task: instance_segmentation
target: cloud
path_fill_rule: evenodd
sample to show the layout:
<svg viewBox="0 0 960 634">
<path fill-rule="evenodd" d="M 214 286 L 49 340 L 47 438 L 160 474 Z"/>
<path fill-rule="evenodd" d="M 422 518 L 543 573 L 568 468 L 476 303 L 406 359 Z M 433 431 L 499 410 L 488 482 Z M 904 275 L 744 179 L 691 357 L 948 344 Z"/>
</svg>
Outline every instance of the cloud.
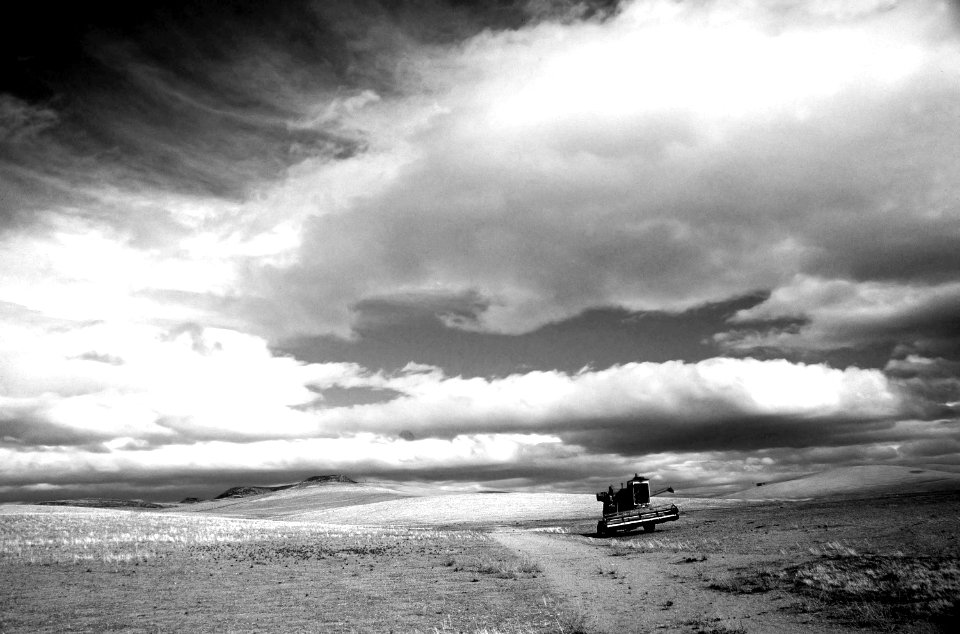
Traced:
<svg viewBox="0 0 960 634">
<path fill-rule="evenodd" d="M 323 427 L 396 433 L 407 429 L 419 438 L 434 437 L 448 438 L 467 433 L 549 433 L 590 451 L 622 454 L 709 449 L 734 449 L 840 443 L 848 443 L 854 437 L 865 438 L 891 425 L 897 416 L 907 411 L 908 402 L 900 390 L 876 370 L 837 370 L 821 365 L 792 364 L 786 361 L 765 361 L 716 358 L 693 364 L 679 362 L 627 364 L 597 371 L 587 370 L 572 375 L 559 372 L 532 372 L 494 379 L 445 377 L 439 372 L 370 378 L 406 395 L 383 404 L 356 406 L 347 411 L 326 410 L 318 413 Z"/>
<path fill-rule="evenodd" d="M 57 124 L 59 118 L 56 112 L 49 108 L 32 106 L 28 103 L 9 94 L 0 94 L 0 143 L 9 144 L 21 144 L 34 139 L 39 134 Z"/>
<path fill-rule="evenodd" d="M 153 327 L 95 323 L 54 330 L 6 327 L 5 334 L 14 334 L 0 350 L 0 384 L 5 397 L 0 409 L 0 415 L 6 422 L 4 436 L 15 444 L 57 445 L 130 439 L 151 445 L 192 442 L 209 439 L 240 441 L 326 435 L 313 416 L 299 408 L 318 399 L 317 391 L 335 385 L 351 387 L 365 372 L 349 364 L 302 364 L 290 358 L 273 356 L 262 339 L 229 330 L 187 327 L 166 331 Z M 65 440 L 56 442 L 57 433 Z"/>
<path fill-rule="evenodd" d="M 791 282 L 776 289 L 767 300 L 755 306 L 738 311 L 730 320 L 732 324 L 754 326 L 716 335 L 717 340 L 729 350 L 747 350 L 758 348 L 825 350 L 847 347 L 858 347 L 879 342 L 886 342 L 892 348 L 898 344 L 918 348 L 927 352 L 957 353 L 960 349 L 960 332 L 956 325 L 960 309 L 960 282 L 948 281 L 937 284 L 915 284 L 887 281 L 866 281 L 827 279 L 798 275 Z M 785 328 L 776 326 L 764 328 L 764 323 L 778 320 L 794 321 Z"/>
<path fill-rule="evenodd" d="M 524 5 L 325 3 L 227 17 L 211 4 L 196 13 L 133 7 L 120 14 L 65 21 L 49 33 L 71 54 L 20 55 L 0 95 L 0 486 L 118 482 L 125 476 L 171 484 L 212 472 L 290 475 L 319 466 L 399 477 L 532 482 L 543 475 L 604 473 L 644 457 L 658 472 L 728 484 L 752 469 L 799 471 L 805 464 L 936 459 L 956 441 L 958 291 L 960 50 L 955 9 L 947 2 L 683 3 L 654 2 Z M 398 346 L 389 362 L 331 363 L 319 353 L 309 363 L 275 352 L 320 336 L 349 345 L 428 324 L 508 347 L 546 331 L 538 346 L 564 346 L 563 327 L 590 328 L 635 312 L 719 319 L 742 297 L 753 297 L 710 344 L 742 358 L 706 358 L 717 348 L 685 346 L 686 363 L 654 346 L 626 357 L 608 352 L 583 370 L 543 360 L 528 371 L 523 355 L 465 376 L 433 356 Z M 890 350 L 873 369 L 830 367 L 828 353 L 881 348 Z M 19 35 L 16 47 L 33 54 L 48 41 Z M 697 340 L 716 333 L 698 321 Z"/>
<path fill-rule="evenodd" d="M 765 9 L 756 5 L 637 3 L 604 22 L 545 23 L 511 32 L 486 31 L 454 47 L 440 47 L 410 61 L 418 72 L 415 92 L 370 105 L 357 120 L 372 140 L 368 152 L 346 160 L 360 171 L 367 161 L 380 180 L 312 208 L 297 260 L 288 266 L 254 268 L 251 280 L 258 292 L 290 307 L 284 316 L 269 316 L 276 333 L 348 332 L 365 301 L 394 294 L 479 298 L 480 314 L 459 326 L 511 333 L 525 332 L 600 305 L 677 310 L 762 289 L 789 285 L 798 273 L 835 280 L 856 276 L 923 285 L 939 283 L 956 269 L 956 215 L 950 210 L 957 191 L 956 79 L 960 49 L 943 4 L 868 7 L 848 12 Z M 284 186 L 311 188 L 302 178 Z"/>
<path fill-rule="evenodd" d="M 619 456 L 618 461 L 653 453 L 737 452 L 785 447 L 846 446 L 881 440 L 900 442 L 931 437 L 922 420 L 912 426 L 897 422 L 912 410 L 911 393 L 879 371 L 745 359 L 716 358 L 698 362 L 633 363 L 574 373 L 539 371 L 492 379 L 447 377 L 440 368 L 413 363 L 396 373 L 371 372 L 351 363 L 306 363 L 272 354 L 263 339 L 233 331 L 188 325 L 168 331 L 90 324 L 33 335 L 25 330 L 3 351 L 0 378 L 8 397 L 0 403 L 2 450 L 9 459 L 3 483 L 39 477 L 37 469 L 67 480 L 89 470 L 117 474 L 131 471 L 170 479 L 203 470 L 238 471 L 248 459 L 260 469 L 290 472 L 317 464 L 352 472 L 427 474 L 484 468 L 509 471 L 518 460 L 528 462 L 527 477 L 540 465 L 549 468 L 564 456 L 579 456 L 591 463 L 600 456 Z M 323 391 L 382 391 L 390 400 L 326 403 Z"/>
<path fill-rule="evenodd" d="M 257 19 L 233 16 L 215 30 L 216 11 L 126 16 L 147 28 L 137 37 L 120 37 L 108 29 L 84 40 L 71 31 L 64 37 L 84 43 L 81 65 L 94 72 L 84 86 L 70 85 L 62 113 L 8 95 L 12 117 L 37 140 L 4 163 L 39 189 L 13 189 L 8 204 L 22 218 L 43 219 L 43 230 L 10 238 L 9 250 L 39 254 L 41 265 L 19 264 L 15 276 L 34 287 L 30 298 L 8 283 L 0 292 L 26 307 L 53 312 L 57 296 L 101 319 L 134 318 L 167 327 L 186 320 L 252 332 L 276 342 L 298 335 L 353 335 L 377 311 L 398 302 L 442 313 L 453 327 L 516 335 L 600 306 L 677 311 L 765 289 L 789 287 L 796 275 L 920 287 L 946 283 L 958 267 L 956 239 L 957 91 L 960 47 L 946 2 L 775 4 L 633 2 L 612 10 L 602 2 L 576 20 L 567 4 L 486 11 L 479 7 L 434 5 L 412 12 L 371 3 L 362 11 L 348 4 L 292 7 Z M 81 272 L 55 282 L 44 270 Z M 60 246 L 76 256 L 48 261 Z M 98 79 L 119 76 L 123 90 Z M 81 262 L 101 262 L 101 270 L 83 269 Z M 93 144 L 77 150 L 78 136 Z M 74 299 L 95 292 L 96 302 Z"/>
</svg>

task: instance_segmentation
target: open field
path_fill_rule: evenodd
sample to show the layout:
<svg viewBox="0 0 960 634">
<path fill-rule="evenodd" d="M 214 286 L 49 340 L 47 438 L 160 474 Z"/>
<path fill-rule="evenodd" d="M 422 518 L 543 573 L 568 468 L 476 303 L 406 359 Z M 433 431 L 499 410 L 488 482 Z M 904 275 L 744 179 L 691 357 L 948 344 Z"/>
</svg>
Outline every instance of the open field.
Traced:
<svg viewBox="0 0 960 634">
<path fill-rule="evenodd" d="M 599 505 L 591 495 L 497 493 L 493 494 L 400 496 L 374 487 L 335 485 L 164 509 L 103 509 L 18 505 L 0 506 L 0 632 L 69 631 L 238 631 L 526 633 L 531 632 L 731 632 L 944 631 L 960 617 L 960 491 L 906 493 L 872 497 L 851 487 L 845 495 L 802 501 L 694 500 L 668 498 L 682 508 L 680 521 L 659 526 L 657 531 L 599 538 L 594 533 Z"/>
<path fill-rule="evenodd" d="M 539 492 L 454 493 L 422 491 L 416 494 L 365 484 L 324 484 L 240 498 L 218 499 L 189 504 L 175 505 L 164 512 L 253 519 L 279 519 L 353 525 L 360 524 L 434 527 L 441 526 L 470 526 L 484 528 L 500 525 L 514 525 L 540 521 L 576 520 L 595 517 L 598 507 L 595 494 Z M 691 498 L 659 496 L 656 503 L 681 505 L 686 509 L 741 505 L 743 501 L 735 500 Z"/>
<path fill-rule="evenodd" d="M 474 531 L 437 531 L 393 528 L 333 526 L 108 510 L 52 510 L 48 507 L 8 507 L 0 517 L 0 632 L 141 631 L 502 632 L 557 632 L 561 610 L 544 589 L 537 566 L 512 555 L 488 536 Z"/>
<path fill-rule="evenodd" d="M 324 484 L 300 488 L 295 488 L 264 495 L 257 495 L 241 498 L 215 499 L 192 504 L 180 505 L 173 510 L 183 513 L 198 513 L 226 517 L 280 519 L 296 519 L 305 513 L 321 512 L 327 509 L 336 509 L 407 498 L 405 494 L 383 487 L 353 484 Z"/>
</svg>

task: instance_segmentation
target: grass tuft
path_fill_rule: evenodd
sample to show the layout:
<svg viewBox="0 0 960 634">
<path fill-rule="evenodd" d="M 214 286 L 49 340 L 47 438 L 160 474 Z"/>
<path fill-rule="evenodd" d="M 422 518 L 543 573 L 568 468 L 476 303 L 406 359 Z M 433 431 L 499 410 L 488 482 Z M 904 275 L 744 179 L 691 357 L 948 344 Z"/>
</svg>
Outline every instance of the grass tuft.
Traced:
<svg viewBox="0 0 960 634">
<path fill-rule="evenodd" d="M 452 567 L 455 572 L 464 571 L 491 575 L 506 579 L 516 579 L 534 577 L 542 573 L 542 568 L 537 562 L 525 555 L 519 557 L 505 556 L 498 556 L 491 554 L 485 554 L 481 556 L 449 559 L 445 562 L 446 566 Z"/>
<path fill-rule="evenodd" d="M 751 568 L 734 570 L 711 581 L 708 585 L 710 589 L 737 594 L 752 594 L 769 592 L 777 587 L 783 574 L 771 568 L 758 566 Z"/>
<path fill-rule="evenodd" d="M 543 600 L 544 607 L 552 616 L 558 634 L 589 634 L 589 616 L 581 602 L 559 604 L 554 600 L 545 596 Z"/>
<path fill-rule="evenodd" d="M 663 552 L 672 552 L 676 553 L 689 552 L 705 557 L 704 553 L 711 553 L 722 552 L 722 543 L 719 539 L 708 538 L 683 540 L 673 539 L 624 538 L 607 540 L 604 542 L 612 556 L 624 556 L 633 554 Z"/>
<path fill-rule="evenodd" d="M 717 617 L 709 620 L 703 619 L 689 620 L 682 624 L 696 634 L 745 634 L 748 630 L 740 623 L 735 626 L 722 623 L 720 618 Z"/>
</svg>

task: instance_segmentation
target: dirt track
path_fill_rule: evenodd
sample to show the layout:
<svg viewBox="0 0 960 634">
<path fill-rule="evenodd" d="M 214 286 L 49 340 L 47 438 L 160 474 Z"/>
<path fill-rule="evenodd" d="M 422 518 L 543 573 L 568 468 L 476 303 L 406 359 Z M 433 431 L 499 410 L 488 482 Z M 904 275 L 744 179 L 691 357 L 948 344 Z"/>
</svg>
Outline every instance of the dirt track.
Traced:
<svg viewBox="0 0 960 634">
<path fill-rule="evenodd" d="M 548 582 L 555 592 L 587 616 L 587 628 L 589 632 L 712 631 L 781 632 L 837 632 L 845 630 L 812 619 L 810 615 L 790 613 L 781 609 L 786 597 L 767 595 L 733 595 L 708 589 L 702 569 L 683 562 L 675 553 L 647 553 L 616 557 L 612 556 L 604 540 L 576 535 L 505 530 L 491 534 L 499 542 L 539 563 Z"/>
</svg>

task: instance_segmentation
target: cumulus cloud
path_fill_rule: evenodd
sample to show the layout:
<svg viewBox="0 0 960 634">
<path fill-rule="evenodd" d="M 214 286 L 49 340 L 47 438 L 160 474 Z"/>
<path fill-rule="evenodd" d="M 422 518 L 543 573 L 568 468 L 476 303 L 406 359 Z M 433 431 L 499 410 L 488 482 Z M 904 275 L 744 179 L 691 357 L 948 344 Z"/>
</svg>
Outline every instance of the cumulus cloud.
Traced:
<svg viewBox="0 0 960 634">
<path fill-rule="evenodd" d="M 247 441 L 255 439 L 324 435 L 314 418 L 298 408 L 317 399 L 317 391 L 334 384 L 350 385 L 363 370 L 349 364 L 301 364 L 292 359 L 272 356 L 264 340 L 230 330 L 189 327 L 166 331 L 152 327 L 134 327 L 112 324 L 91 324 L 58 331 L 20 329 L 0 350 L 0 381 L 5 397 L 2 408 L 5 441 L 19 446 L 71 444 L 65 440 L 57 443 L 52 432 L 41 435 L 49 441 L 40 442 L 38 429 L 55 429 L 72 442 L 100 442 L 131 438 L 130 443 L 164 444 L 194 442 L 203 439 Z"/>
<path fill-rule="evenodd" d="M 380 181 L 337 200 L 326 200 L 311 209 L 298 259 L 292 266 L 264 268 L 252 277 L 263 293 L 288 302 L 285 327 L 294 331 L 349 331 L 353 308 L 372 298 L 395 294 L 483 298 L 463 327 L 521 333 L 601 304 L 638 309 L 680 309 L 758 289 L 789 285 L 799 271 L 836 280 L 854 276 L 910 282 L 941 279 L 956 270 L 956 216 L 951 206 L 957 190 L 956 79 L 960 49 L 944 4 L 869 6 L 850 12 L 784 10 L 756 5 L 637 3 L 606 21 L 565 25 L 548 22 L 514 32 L 485 32 L 455 47 L 436 49 L 415 64 L 419 79 L 417 96 L 387 100 L 371 106 L 361 119 L 378 143 L 346 163 L 374 162 Z"/>
<path fill-rule="evenodd" d="M 774 446 L 800 446 L 859 443 L 892 426 L 894 418 L 908 411 L 911 400 L 879 371 L 850 369 L 842 371 L 819 365 L 792 364 L 788 362 L 726 359 L 717 358 L 690 365 L 680 362 L 627 364 L 598 371 L 586 370 L 573 375 L 559 372 L 533 372 L 496 379 L 445 377 L 439 374 L 386 378 L 392 388 L 407 395 L 385 404 L 352 408 L 349 412 L 321 412 L 321 418 L 331 426 L 344 425 L 351 429 L 408 429 L 418 436 L 450 437 L 472 430 L 494 433 L 551 432 L 570 445 L 595 453 L 634 455 L 666 451 L 759 449 Z"/>
<path fill-rule="evenodd" d="M 353 363 L 302 363 L 290 357 L 273 356 L 263 339 L 228 330 L 187 326 L 170 331 L 92 324 L 57 333 L 20 331 L 15 344 L 5 347 L 0 372 L 9 420 L 37 417 L 90 434 L 90 438 L 130 437 L 168 443 L 209 439 L 236 440 L 384 433 L 394 436 L 407 432 L 421 439 L 476 433 L 555 433 L 614 425 L 615 429 L 594 430 L 613 435 L 648 428 L 662 436 L 669 428 L 673 444 L 683 444 L 691 425 L 722 425 L 733 419 L 839 420 L 864 421 L 889 419 L 905 410 L 902 397 L 880 372 L 773 361 L 716 358 L 698 363 L 633 363 L 571 374 L 557 371 L 533 372 L 492 379 L 447 377 L 439 367 L 412 363 L 396 373 L 371 372 Z M 329 407 L 322 401 L 325 388 L 383 390 L 389 401 Z"/>
<path fill-rule="evenodd" d="M 533 478 L 538 469 L 560 469 L 564 461 L 578 456 L 585 471 L 596 467 L 605 456 L 625 465 L 638 456 L 661 454 L 672 458 L 697 452 L 768 451 L 778 447 L 853 446 L 879 441 L 900 442 L 955 437 L 956 429 L 943 427 L 937 437 L 920 420 L 911 426 L 897 421 L 911 410 L 910 394 L 880 371 L 721 357 L 700 362 L 632 363 L 599 370 L 532 372 L 491 379 L 447 377 L 440 368 L 413 363 L 397 373 L 370 372 L 355 364 L 302 362 L 270 353 L 265 340 L 234 331 L 187 326 L 167 331 L 92 324 L 31 337 L 25 332 L 3 350 L 0 378 L 7 396 L 0 403 L 0 451 L 3 455 L 2 486 L 47 482 L 75 482 L 94 473 L 172 479 L 212 472 L 235 473 L 250 463 L 263 473 L 288 474 L 319 468 L 402 477 L 475 478 L 481 469 L 492 479 Z M 393 396 L 388 401 L 332 405 L 323 402 L 323 391 L 332 388 L 379 390 Z"/>
</svg>

